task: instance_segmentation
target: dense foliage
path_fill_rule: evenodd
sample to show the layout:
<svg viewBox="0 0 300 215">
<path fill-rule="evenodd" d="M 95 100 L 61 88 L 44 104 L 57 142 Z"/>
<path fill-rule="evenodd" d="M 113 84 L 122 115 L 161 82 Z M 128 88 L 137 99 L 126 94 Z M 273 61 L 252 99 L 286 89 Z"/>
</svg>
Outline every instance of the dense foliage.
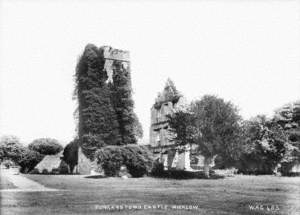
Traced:
<svg viewBox="0 0 300 215">
<path fill-rule="evenodd" d="M 133 111 L 134 101 L 133 103 L 132 94 L 131 81 L 130 72 L 130 68 L 125 68 L 122 62 L 114 62 L 113 79 L 113 84 L 110 85 L 111 93 L 111 97 L 112 103 L 116 113 L 119 124 L 119 130 L 122 140 L 122 144 L 134 144 L 137 142 L 135 134 L 135 115 Z"/>
<path fill-rule="evenodd" d="M 96 47 L 96 46 L 90 44 L 86 46 L 84 51 L 78 62 L 76 70 L 76 88 L 75 90 L 78 101 L 79 124 L 78 129 L 80 141 L 80 145 L 83 151 L 89 158 L 93 158 L 95 150 L 106 144 L 117 144 L 121 141 L 118 129 L 119 125 L 116 119 L 116 115 L 111 103 L 110 96 L 110 92 L 106 83 L 107 76 L 104 70 L 103 50 Z"/>
<path fill-rule="evenodd" d="M 271 174 L 275 169 L 279 163 L 289 156 L 291 146 L 288 140 L 287 134 L 284 131 L 280 125 L 264 116 L 258 116 L 250 120 L 245 121 L 243 125 L 244 139 L 244 149 L 239 161 L 237 165 L 239 172 L 250 174 Z"/>
<path fill-rule="evenodd" d="M 105 61 L 103 57 L 104 47 L 97 48 L 96 46 L 90 44 L 86 46 L 82 55 L 79 59 L 76 69 L 76 84 L 75 95 L 78 100 L 78 130 L 79 144 L 82 148 L 84 154 L 92 160 L 94 156 L 95 151 L 100 148 L 107 145 L 124 145 L 132 143 L 136 143 L 136 136 L 141 136 L 142 132 L 141 127 L 133 110 L 133 105 L 130 75 L 130 69 L 124 67 L 122 62 L 113 62 L 113 83 L 107 82 L 108 78 L 105 66 Z"/>
<path fill-rule="evenodd" d="M 78 147 L 79 141 L 80 140 L 76 139 L 67 144 L 65 148 L 64 147 L 63 156 L 63 160 L 69 167 L 71 173 L 73 172 L 74 168 L 78 163 Z"/>
<path fill-rule="evenodd" d="M 20 172 L 25 173 L 27 173 L 34 169 L 34 168 L 43 158 L 45 156 L 36 151 L 28 149 L 25 149 L 22 153 L 21 158 L 20 158 L 18 163 L 21 168 L 20 167 Z"/>
<path fill-rule="evenodd" d="M 178 111 L 171 115 L 167 115 L 168 120 L 171 131 L 175 134 L 173 138 L 178 144 L 183 145 L 194 143 L 195 143 L 195 136 L 197 135 L 197 131 L 195 127 L 195 115 L 190 112 Z"/>
<path fill-rule="evenodd" d="M 238 113 L 237 109 L 233 104 L 215 96 L 207 95 L 200 100 L 194 101 L 191 105 L 190 110 L 185 112 L 179 111 L 169 116 L 168 115 L 170 128 L 175 134 L 175 140 L 180 144 L 195 143 L 198 147 L 198 151 L 205 156 L 205 173 L 208 178 L 209 176 L 209 165 L 217 155 L 224 157 L 223 162 L 229 164 L 233 165 L 233 161 L 238 158 L 238 154 L 240 135 L 240 125 L 241 118 Z"/>
<path fill-rule="evenodd" d="M 97 151 L 95 155 L 97 162 L 101 166 L 104 171 L 106 176 L 114 176 L 118 175 L 121 165 L 125 165 L 132 177 L 140 177 L 148 173 L 152 166 L 152 158 L 151 154 L 146 147 L 135 145 L 127 145 L 125 146 L 107 146 L 102 148 Z"/>
<path fill-rule="evenodd" d="M 31 143 L 28 146 L 29 149 L 40 153 L 40 154 L 47 155 L 54 155 L 58 153 L 63 150 L 63 146 L 55 139 L 49 138 L 38 138 L 40 139 L 36 139 Z"/>
<path fill-rule="evenodd" d="M 195 143 L 198 145 L 198 149 L 209 163 L 212 157 L 217 155 L 215 162 L 217 168 L 224 168 L 233 166 L 238 168 L 239 172 L 247 174 L 271 174 L 279 170 L 283 175 L 287 175 L 291 168 L 300 161 L 300 150 L 299 146 L 300 140 L 300 133 L 299 124 L 296 119 L 298 105 L 286 105 L 276 111 L 273 118 L 268 119 L 264 116 L 258 116 L 249 120 L 242 121 L 235 106 L 228 102 L 214 96 L 205 96 L 200 100 L 196 101 L 191 104 L 190 110 L 185 112 L 179 111 L 168 117 L 171 129 L 175 134 L 175 141 L 180 144 Z M 203 165 L 207 165 L 206 160 Z"/>
<path fill-rule="evenodd" d="M 238 113 L 237 109 L 231 102 L 227 102 L 222 99 L 215 96 L 207 95 L 200 100 L 193 102 L 191 109 L 194 115 L 196 120 L 195 125 L 197 132 L 196 141 L 202 154 L 206 156 L 213 156 L 217 154 L 225 155 L 231 157 L 235 157 L 235 148 L 239 139 L 240 129 L 239 125 L 241 118 Z"/>
<path fill-rule="evenodd" d="M 0 162 L 4 160 L 10 160 L 14 162 L 14 163 L 18 163 L 19 159 L 20 160 L 22 153 L 24 150 L 24 146 L 20 143 L 19 139 L 15 136 L 2 136 L 0 140 Z"/>
<path fill-rule="evenodd" d="M 283 128 L 285 132 L 288 137 L 290 143 L 288 152 L 286 156 L 282 161 L 281 164 L 280 171 L 283 175 L 287 175 L 294 174 L 289 171 L 293 168 L 294 165 L 300 165 L 300 101 L 296 101 L 282 106 L 275 111 L 274 119 L 273 120 L 277 123 Z"/>
</svg>

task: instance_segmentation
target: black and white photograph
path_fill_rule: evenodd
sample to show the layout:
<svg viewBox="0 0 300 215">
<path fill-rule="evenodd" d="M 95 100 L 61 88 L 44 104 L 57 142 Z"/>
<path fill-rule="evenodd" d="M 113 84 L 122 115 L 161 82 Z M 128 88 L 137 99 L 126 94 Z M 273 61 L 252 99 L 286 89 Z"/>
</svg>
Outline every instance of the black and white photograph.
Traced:
<svg viewBox="0 0 300 215">
<path fill-rule="evenodd" d="M 149 214 L 182 215 L 200 214 L 211 215 L 300 215 L 300 0 L 68 0 L 0 0 L 0 215 L 59 215 L 84 214 L 145 215 Z"/>
</svg>

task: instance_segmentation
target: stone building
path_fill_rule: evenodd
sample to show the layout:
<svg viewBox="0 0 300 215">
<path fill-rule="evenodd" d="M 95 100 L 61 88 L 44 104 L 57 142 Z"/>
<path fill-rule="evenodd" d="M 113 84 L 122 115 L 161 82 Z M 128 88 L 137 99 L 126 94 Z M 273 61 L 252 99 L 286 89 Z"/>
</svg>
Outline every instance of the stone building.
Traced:
<svg viewBox="0 0 300 215">
<path fill-rule="evenodd" d="M 177 91 L 172 81 L 168 79 L 165 86 L 164 90 L 160 93 L 156 99 L 154 104 L 151 109 L 151 115 L 150 138 L 150 147 L 154 154 L 157 160 L 163 163 L 165 169 L 172 169 L 191 170 L 190 163 L 190 154 L 191 148 L 189 144 L 182 146 L 178 145 L 174 140 L 174 134 L 170 130 L 169 123 L 168 125 L 167 115 L 171 115 L 175 112 L 179 110 L 184 110 L 186 107 L 186 101 L 184 97 Z"/>
<path fill-rule="evenodd" d="M 174 139 L 174 133 L 171 132 L 167 119 L 167 115 L 171 115 L 177 111 L 187 111 L 187 102 L 183 95 L 177 91 L 172 81 L 168 79 L 164 88 L 162 92 L 158 94 L 154 104 L 151 109 L 150 143 L 150 148 L 154 154 L 156 159 L 157 160 L 164 164 L 165 171 L 172 169 L 192 171 L 199 170 L 203 170 L 204 167 L 205 157 L 200 154 L 197 149 L 197 146 L 192 144 L 187 144 L 183 146 L 176 143 Z M 210 162 L 210 167 L 214 166 L 214 162 Z"/>
</svg>

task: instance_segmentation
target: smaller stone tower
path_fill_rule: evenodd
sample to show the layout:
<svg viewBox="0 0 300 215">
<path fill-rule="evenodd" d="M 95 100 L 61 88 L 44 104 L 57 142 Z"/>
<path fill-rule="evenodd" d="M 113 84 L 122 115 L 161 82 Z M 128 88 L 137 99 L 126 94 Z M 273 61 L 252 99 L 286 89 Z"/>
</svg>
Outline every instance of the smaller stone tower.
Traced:
<svg viewBox="0 0 300 215">
<path fill-rule="evenodd" d="M 172 81 L 168 80 L 164 89 L 157 97 L 154 104 L 151 109 L 151 115 L 150 138 L 150 146 L 157 159 L 164 164 L 165 169 L 175 169 L 190 170 L 190 145 L 182 146 L 178 145 L 174 140 L 174 135 L 171 131 L 167 119 L 167 115 L 171 115 L 177 111 L 186 109 L 186 101 L 184 97 L 176 90 Z"/>
</svg>

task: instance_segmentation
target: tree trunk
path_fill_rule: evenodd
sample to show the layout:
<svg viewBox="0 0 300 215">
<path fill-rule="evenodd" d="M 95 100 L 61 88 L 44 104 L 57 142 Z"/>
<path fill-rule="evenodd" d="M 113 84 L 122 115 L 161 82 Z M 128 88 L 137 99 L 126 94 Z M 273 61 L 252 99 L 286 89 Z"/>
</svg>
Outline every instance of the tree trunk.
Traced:
<svg viewBox="0 0 300 215">
<path fill-rule="evenodd" d="M 210 167 L 215 165 L 214 163 L 217 156 L 218 155 L 213 155 L 211 156 L 205 156 L 204 163 L 204 173 L 206 178 L 210 178 Z"/>
<path fill-rule="evenodd" d="M 210 177 L 209 172 L 210 168 L 208 163 L 205 163 L 204 166 L 204 174 L 206 178 L 209 178 Z"/>
<path fill-rule="evenodd" d="M 204 174 L 206 178 L 210 178 L 210 172 L 209 174 L 211 159 L 211 157 L 205 157 L 204 162 Z"/>
</svg>

